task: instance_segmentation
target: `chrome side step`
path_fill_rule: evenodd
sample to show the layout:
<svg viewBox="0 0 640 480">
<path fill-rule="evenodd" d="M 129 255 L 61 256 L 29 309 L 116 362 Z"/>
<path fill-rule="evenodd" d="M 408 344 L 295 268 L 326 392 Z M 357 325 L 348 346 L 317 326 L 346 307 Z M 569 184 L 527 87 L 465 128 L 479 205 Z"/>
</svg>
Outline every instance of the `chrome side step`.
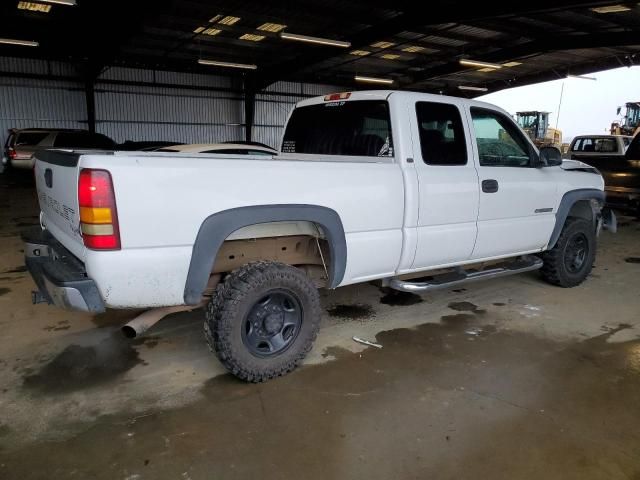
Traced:
<svg viewBox="0 0 640 480">
<path fill-rule="evenodd" d="M 526 255 L 485 270 L 471 271 L 466 271 L 463 267 L 459 267 L 451 272 L 430 277 L 423 277 L 423 279 L 403 280 L 396 278 L 391 278 L 383 280 L 383 285 L 399 291 L 417 293 L 444 289 L 475 281 L 492 278 L 496 278 L 540 269 L 543 265 L 543 261 L 536 256 L 530 255 Z"/>
</svg>

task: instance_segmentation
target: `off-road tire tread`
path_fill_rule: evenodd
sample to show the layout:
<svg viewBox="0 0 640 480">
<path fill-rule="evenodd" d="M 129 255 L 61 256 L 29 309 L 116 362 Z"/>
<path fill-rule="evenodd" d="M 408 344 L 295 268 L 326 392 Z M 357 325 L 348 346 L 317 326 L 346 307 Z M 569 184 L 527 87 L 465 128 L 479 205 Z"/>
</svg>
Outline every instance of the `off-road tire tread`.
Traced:
<svg viewBox="0 0 640 480">
<path fill-rule="evenodd" d="M 205 310 L 204 335 L 210 349 L 233 375 L 248 382 L 259 383 L 288 373 L 296 368 L 303 360 L 311 349 L 318 333 L 321 315 L 319 295 L 316 287 L 312 281 L 303 271 L 285 264 L 276 262 L 259 261 L 247 264 L 232 272 L 217 287 Z M 235 312 L 235 307 L 245 295 L 257 288 L 266 280 L 274 277 L 284 279 L 294 280 L 302 290 L 311 306 L 311 312 L 305 312 L 305 322 L 312 322 L 312 333 L 297 352 L 286 351 L 282 355 L 283 362 L 276 368 L 268 368 L 258 365 L 244 365 L 234 358 L 228 340 L 231 330 L 239 320 Z M 303 340 L 299 338 L 295 341 Z"/>
<path fill-rule="evenodd" d="M 571 232 L 573 225 L 580 224 L 584 224 L 583 231 L 588 235 L 593 235 L 591 223 L 583 218 L 572 217 L 568 217 L 560 235 L 555 245 L 552 249 L 542 253 L 540 256 L 543 261 L 543 267 L 539 270 L 544 280 L 551 284 L 565 288 L 570 288 L 581 284 L 589 274 L 591 270 L 591 264 L 585 277 L 576 282 L 568 279 L 563 275 L 563 260 L 562 256 L 564 243 Z M 592 257 L 595 261 L 595 248 L 593 248 Z"/>
</svg>

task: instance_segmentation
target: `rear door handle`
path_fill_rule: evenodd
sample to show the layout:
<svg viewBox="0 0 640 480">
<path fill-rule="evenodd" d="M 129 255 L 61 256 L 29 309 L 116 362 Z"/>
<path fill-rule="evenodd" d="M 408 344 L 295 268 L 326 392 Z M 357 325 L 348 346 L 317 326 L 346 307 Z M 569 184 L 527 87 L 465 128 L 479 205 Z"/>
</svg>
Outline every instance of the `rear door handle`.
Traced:
<svg viewBox="0 0 640 480">
<path fill-rule="evenodd" d="M 497 180 L 493 179 L 482 180 L 482 191 L 485 193 L 494 193 L 498 192 L 499 188 L 499 185 Z"/>
</svg>

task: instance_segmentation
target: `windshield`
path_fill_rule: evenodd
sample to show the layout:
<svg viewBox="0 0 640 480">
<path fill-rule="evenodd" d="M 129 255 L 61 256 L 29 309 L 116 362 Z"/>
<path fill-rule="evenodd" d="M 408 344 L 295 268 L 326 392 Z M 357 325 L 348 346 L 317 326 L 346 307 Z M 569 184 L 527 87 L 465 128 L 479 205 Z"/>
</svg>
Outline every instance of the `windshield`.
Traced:
<svg viewBox="0 0 640 480">
<path fill-rule="evenodd" d="M 640 105 L 630 104 L 627 106 L 626 125 L 629 127 L 636 128 L 640 123 Z"/>
<path fill-rule="evenodd" d="M 527 129 L 532 127 L 537 126 L 537 122 L 538 116 L 535 114 L 518 114 L 517 118 L 517 122 L 523 129 Z"/>
<path fill-rule="evenodd" d="M 17 134 L 14 146 L 33 146 L 37 145 L 49 135 L 49 132 L 22 132 Z"/>
<path fill-rule="evenodd" d="M 287 125 L 282 144 L 282 153 L 296 153 L 353 156 L 393 157 L 393 148 L 388 103 L 384 101 L 368 101 L 330 102 L 295 109 Z"/>
</svg>

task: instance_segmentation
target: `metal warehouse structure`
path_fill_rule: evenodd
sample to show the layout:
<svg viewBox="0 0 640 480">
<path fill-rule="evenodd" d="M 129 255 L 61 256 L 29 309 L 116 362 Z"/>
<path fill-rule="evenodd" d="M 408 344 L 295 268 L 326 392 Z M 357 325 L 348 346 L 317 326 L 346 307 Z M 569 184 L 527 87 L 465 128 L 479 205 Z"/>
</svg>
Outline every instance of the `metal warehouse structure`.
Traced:
<svg viewBox="0 0 640 480">
<path fill-rule="evenodd" d="M 0 128 L 41 126 L 86 128 L 108 134 L 118 140 L 170 140 L 185 142 L 218 141 L 245 138 L 276 145 L 289 109 L 299 99 L 339 89 L 373 88 L 381 86 L 466 96 L 610 68 L 640 64 L 640 7 L 638 3 L 550 1 L 501 3 L 445 1 L 427 2 L 336 1 L 332 0 L 269 1 L 139 0 L 42 0 L 36 1 L 6 0 L 0 8 L 3 25 L 0 31 Z"/>
</svg>

